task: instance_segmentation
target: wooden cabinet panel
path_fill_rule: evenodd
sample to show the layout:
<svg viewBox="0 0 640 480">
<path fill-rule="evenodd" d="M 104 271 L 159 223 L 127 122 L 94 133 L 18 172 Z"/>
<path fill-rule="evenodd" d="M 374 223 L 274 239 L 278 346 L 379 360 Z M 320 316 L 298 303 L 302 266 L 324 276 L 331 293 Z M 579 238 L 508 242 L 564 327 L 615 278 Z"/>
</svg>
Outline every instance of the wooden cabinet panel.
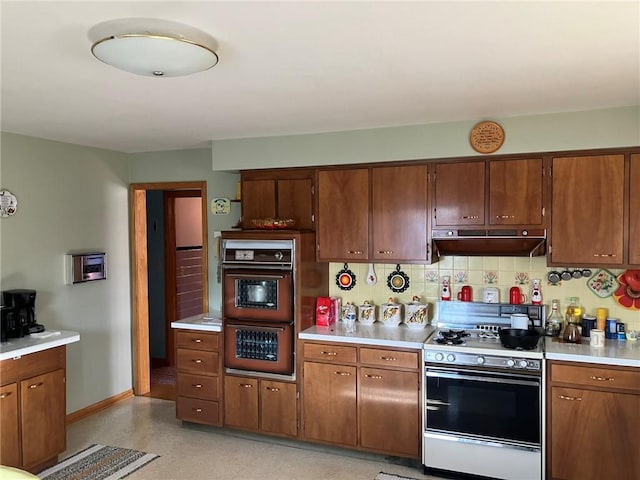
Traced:
<svg viewBox="0 0 640 480">
<path fill-rule="evenodd" d="M 46 459 L 56 458 L 58 454 L 66 449 L 66 401 L 65 372 L 63 368 L 58 370 L 21 381 L 20 388 L 21 419 L 22 455 L 23 466 L 27 469 L 31 466 L 37 465 Z"/>
<path fill-rule="evenodd" d="M 626 369 L 616 369 L 603 367 L 570 365 L 554 365 L 551 372 L 551 381 L 559 383 L 564 383 L 596 387 L 600 389 L 622 389 L 635 391 L 640 393 L 640 371 L 634 371 Z"/>
<path fill-rule="evenodd" d="M 624 174 L 624 155 L 602 155 L 578 157 L 560 157 L 552 159 L 552 207 L 551 252 L 549 256 L 549 264 L 562 264 L 570 266 L 586 266 L 623 263 L 623 232 Z"/>
<path fill-rule="evenodd" d="M 395 351 L 380 349 L 360 347 L 360 363 L 365 364 L 389 367 L 397 367 L 415 369 L 419 368 L 419 354 L 416 352 L 411 352 Z"/>
<path fill-rule="evenodd" d="M 415 372 L 394 371 L 362 367 L 360 371 L 360 389 L 358 398 L 359 406 L 361 446 L 366 448 L 397 455 L 418 458 L 420 454 L 421 438 L 419 373 Z"/>
<path fill-rule="evenodd" d="M 372 169 L 372 228 L 373 230 L 371 259 L 380 261 L 427 260 L 428 194 L 427 165 L 409 166 L 377 167 Z"/>
<path fill-rule="evenodd" d="M 311 178 L 305 179 L 281 179 L 277 180 L 277 214 L 278 218 L 290 218 L 295 220 L 295 229 L 311 229 L 314 227 L 313 206 L 313 182 Z"/>
<path fill-rule="evenodd" d="M 297 436 L 297 415 L 296 384 L 260 379 L 260 427 L 261 431 L 269 433 L 286 435 L 292 437 Z"/>
<path fill-rule="evenodd" d="M 180 396 L 198 398 L 206 400 L 218 400 L 220 391 L 219 385 L 220 381 L 218 376 L 212 376 L 194 375 L 181 372 L 177 378 L 177 395 Z"/>
<path fill-rule="evenodd" d="M 226 426 L 238 427 L 246 429 L 257 430 L 259 426 L 258 409 L 258 379 L 244 377 L 226 376 L 224 381 L 225 389 L 224 393 L 225 401 L 224 413 Z"/>
<path fill-rule="evenodd" d="M 557 387 L 551 387 L 551 477 L 555 479 L 570 480 L 594 479 L 623 480 L 635 478 L 640 470 L 640 458 L 637 454 L 640 450 L 640 437 L 637 432 L 638 416 L 640 409 L 640 396 L 636 395 Z"/>
<path fill-rule="evenodd" d="M 350 366 L 305 362 L 304 367 L 303 432 L 304 438 L 348 446 L 357 446 L 357 430 L 356 367 Z"/>
<path fill-rule="evenodd" d="M 251 219 L 270 218 L 277 217 L 276 208 L 276 182 L 272 179 L 266 179 L 264 180 L 242 180 L 242 215 L 245 226 L 250 226 Z"/>
<path fill-rule="evenodd" d="M 630 161 L 630 167 L 629 222 L 629 234 L 628 238 L 629 242 L 628 253 L 629 251 L 629 264 L 640 265 L 640 154 L 632 154 Z"/>
<path fill-rule="evenodd" d="M 220 425 L 220 421 L 219 402 L 194 398 L 177 396 L 176 408 L 177 418 L 185 421 L 202 424 L 216 426 Z"/>
<path fill-rule="evenodd" d="M 435 209 L 434 222 L 435 226 L 459 226 L 484 225 L 485 221 L 484 207 L 485 203 L 485 162 L 458 162 L 456 163 L 444 163 L 435 165 Z"/>
<path fill-rule="evenodd" d="M 357 351 L 356 347 L 331 344 L 322 344 L 304 343 L 304 358 L 306 359 L 328 361 L 340 363 L 355 363 L 357 359 Z"/>
<path fill-rule="evenodd" d="M 215 333 L 208 333 L 196 331 L 182 331 L 178 330 L 176 333 L 176 346 L 179 348 L 186 348 L 195 350 L 212 351 L 219 350 L 219 335 Z"/>
<path fill-rule="evenodd" d="M 11 383 L 11 384 L 0 387 L 0 464 L 19 468 L 21 465 L 19 433 L 18 392 L 17 383 Z"/>
<path fill-rule="evenodd" d="M 543 222 L 542 210 L 543 206 L 543 163 L 541 158 L 509 160 L 501 161 L 489 161 L 489 225 L 522 225 L 541 226 Z"/>
<path fill-rule="evenodd" d="M 353 169 L 325 170 L 318 172 L 318 219 L 317 226 L 318 248 L 318 259 L 326 261 L 367 260 L 369 256 L 368 242 L 369 238 L 369 171 L 365 168 Z"/>
<path fill-rule="evenodd" d="M 188 349 L 178 348 L 176 358 L 176 366 L 178 370 L 186 372 L 205 374 L 217 374 L 219 370 L 219 353 L 217 352 L 196 351 Z"/>
</svg>

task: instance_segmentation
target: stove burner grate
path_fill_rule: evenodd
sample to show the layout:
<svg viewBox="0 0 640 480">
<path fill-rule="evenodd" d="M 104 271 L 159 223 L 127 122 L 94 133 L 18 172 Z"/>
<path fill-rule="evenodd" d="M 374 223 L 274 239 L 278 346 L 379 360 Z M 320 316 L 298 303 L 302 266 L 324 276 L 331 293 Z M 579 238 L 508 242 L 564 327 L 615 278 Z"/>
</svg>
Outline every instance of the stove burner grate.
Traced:
<svg viewBox="0 0 640 480">
<path fill-rule="evenodd" d="M 434 339 L 435 342 L 439 344 L 454 345 L 461 345 L 465 344 L 464 338 L 471 335 L 463 330 L 451 330 L 451 329 L 447 331 L 439 331 L 437 336 Z"/>
</svg>

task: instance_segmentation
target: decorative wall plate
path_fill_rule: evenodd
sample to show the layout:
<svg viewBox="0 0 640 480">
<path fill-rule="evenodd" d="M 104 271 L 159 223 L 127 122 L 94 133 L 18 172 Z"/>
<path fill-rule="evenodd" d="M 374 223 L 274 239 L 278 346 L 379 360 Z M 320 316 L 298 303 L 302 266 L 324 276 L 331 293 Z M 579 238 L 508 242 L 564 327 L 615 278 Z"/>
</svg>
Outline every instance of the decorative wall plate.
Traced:
<svg viewBox="0 0 640 480">
<path fill-rule="evenodd" d="M 397 264 L 395 271 L 389 274 L 387 280 L 387 284 L 391 291 L 398 293 L 403 292 L 408 289 L 409 285 L 409 278 L 400 268 L 400 264 Z"/>
<path fill-rule="evenodd" d="M 7 190 L 0 190 L 0 217 L 7 217 L 13 215 L 17 210 L 17 200 L 15 196 L 11 192 Z"/>
<path fill-rule="evenodd" d="M 587 282 L 588 287 L 597 297 L 604 298 L 610 297 L 619 286 L 618 280 L 616 278 L 612 273 L 605 269 L 599 269 Z"/>
<path fill-rule="evenodd" d="M 501 147 L 505 139 L 505 134 L 503 128 L 498 123 L 491 121 L 481 121 L 472 128 L 470 135 L 470 144 L 475 151 L 486 154 L 495 152 Z"/>
<path fill-rule="evenodd" d="M 356 275 L 348 268 L 348 264 L 344 263 L 343 269 L 338 272 L 336 276 L 336 283 L 338 287 L 342 290 L 351 290 L 355 286 L 356 282 Z"/>
<path fill-rule="evenodd" d="M 613 294 L 613 296 L 616 302 L 623 307 L 632 310 L 640 310 L 640 270 L 627 270 L 617 277 L 619 286 Z"/>
</svg>

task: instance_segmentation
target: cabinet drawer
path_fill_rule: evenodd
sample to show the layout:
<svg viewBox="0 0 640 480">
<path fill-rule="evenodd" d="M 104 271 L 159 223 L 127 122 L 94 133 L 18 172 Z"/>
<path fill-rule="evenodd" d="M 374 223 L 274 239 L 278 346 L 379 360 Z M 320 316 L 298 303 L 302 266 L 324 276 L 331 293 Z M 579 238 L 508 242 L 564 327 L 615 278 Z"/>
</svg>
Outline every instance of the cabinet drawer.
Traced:
<svg viewBox="0 0 640 480">
<path fill-rule="evenodd" d="M 387 350 L 370 348 L 360 348 L 360 362 L 363 364 L 368 364 L 380 366 L 389 366 L 416 369 L 419 367 L 419 356 L 418 352 L 408 352 Z"/>
<path fill-rule="evenodd" d="M 184 373 L 179 373 L 177 377 L 177 395 L 180 396 L 196 398 L 207 400 L 219 400 L 220 381 L 219 377 L 193 375 Z"/>
<path fill-rule="evenodd" d="M 305 359 L 324 360 L 334 362 L 344 362 L 355 363 L 357 356 L 356 347 L 338 345 L 324 344 L 317 344 L 305 343 L 304 348 L 304 355 Z"/>
<path fill-rule="evenodd" d="M 178 371 L 185 371 L 200 374 L 206 374 L 213 375 L 219 373 L 219 356 L 218 352 L 212 352 L 202 351 L 180 348 L 177 349 L 176 364 Z"/>
<path fill-rule="evenodd" d="M 598 387 L 605 389 L 615 388 L 620 389 L 631 390 L 640 392 L 640 371 L 623 370 L 586 366 L 580 366 L 560 365 L 552 364 L 551 373 L 551 381 L 555 382 Z"/>
<path fill-rule="evenodd" d="M 219 351 L 219 334 L 215 333 L 206 333 L 198 331 L 190 331 L 178 330 L 176 333 L 176 344 L 177 348 L 184 348 L 209 351 Z"/>
<path fill-rule="evenodd" d="M 210 425 L 220 425 L 219 416 L 219 402 L 178 396 L 176 407 L 177 418 L 184 421 Z"/>
</svg>

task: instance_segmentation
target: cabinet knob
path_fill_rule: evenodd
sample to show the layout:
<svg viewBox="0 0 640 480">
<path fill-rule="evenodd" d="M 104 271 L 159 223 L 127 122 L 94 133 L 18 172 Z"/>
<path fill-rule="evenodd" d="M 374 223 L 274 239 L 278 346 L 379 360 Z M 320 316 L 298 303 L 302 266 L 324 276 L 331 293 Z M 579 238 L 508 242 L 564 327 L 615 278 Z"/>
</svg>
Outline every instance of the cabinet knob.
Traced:
<svg viewBox="0 0 640 480">
<path fill-rule="evenodd" d="M 12 392 L 7 392 L 5 393 L 4 393 L 0 395 L 0 399 L 4 399 L 11 395 Z"/>
<path fill-rule="evenodd" d="M 373 379 L 381 379 L 384 378 L 380 375 L 377 375 L 365 374 L 365 377 Z"/>
<path fill-rule="evenodd" d="M 580 401 L 583 399 L 580 397 L 576 397 L 563 395 L 559 395 L 559 398 L 564 400 L 573 401 Z"/>
<path fill-rule="evenodd" d="M 612 254 L 610 253 L 606 254 L 594 253 L 593 256 L 596 257 L 608 257 L 612 258 L 617 256 L 616 254 Z"/>
<path fill-rule="evenodd" d="M 351 374 L 352 373 L 348 372 L 335 371 L 334 374 L 342 376 L 350 376 Z"/>
<path fill-rule="evenodd" d="M 254 385 L 250 384 L 244 383 L 246 384 L 239 384 L 239 387 L 242 388 L 252 388 L 252 386 Z"/>
<path fill-rule="evenodd" d="M 600 381 L 614 381 L 614 378 L 610 377 L 591 376 L 589 377 L 591 380 Z"/>
<path fill-rule="evenodd" d="M 462 218 L 460 219 L 477 219 L 480 217 L 477 215 L 465 215 L 460 217 Z"/>
<path fill-rule="evenodd" d="M 43 385 L 43 382 L 40 382 L 36 384 L 32 384 L 28 386 L 29 389 L 33 389 L 38 388 L 38 387 Z"/>
<path fill-rule="evenodd" d="M 201 413 L 203 411 L 202 408 L 194 408 L 193 410 L 198 413 Z"/>
<path fill-rule="evenodd" d="M 496 219 L 515 219 L 515 216 L 513 215 L 496 215 Z"/>
<path fill-rule="evenodd" d="M 196 343 L 201 343 L 202 341 L 202 339 L 198 338 L 197 339 L 193 339 L 193 342 Z"/>
<path fill-rule="evenodd" d="M 380 356 L 380 360 L 387 361 L 396 361 L 397 359 L 398 358 L 392 357 Z"/>
<path fill-rule="evenodd" d="M 390 250 L 378 250 L 377 253 L 382 254 L 393 254 L 394 252 Z"/>
<path fill-rule="evenodd" d="M 349 254 L 358 255 L 362 255 L 363 253 L 363 251 L 355 250 L 347 250 L 348 255 Z"/>
<path fill-rule="evenodd" d="M 201 359 L 193 359 L 192 362 L 198 364 L 200 364 L 204 361 Z"/>
<path fill-rule="evenodd" d="M 277 392 L 281 389 L 274 387 L 267 387 L 269 386 L 265 387 L 265 390 L 273 392 Z"/>
<path fill-rule="evenodd" d="M 193 387 L 198 388 L 202 388 L 202 384 L 192 384 Z"/>
<path fill-rule="evenodd" d="M 322 351 L 320 352 L 322 355 L 331 356 L 336 356 L 337 354 L 337 352 L 327 351 Z"/>
</svg>

